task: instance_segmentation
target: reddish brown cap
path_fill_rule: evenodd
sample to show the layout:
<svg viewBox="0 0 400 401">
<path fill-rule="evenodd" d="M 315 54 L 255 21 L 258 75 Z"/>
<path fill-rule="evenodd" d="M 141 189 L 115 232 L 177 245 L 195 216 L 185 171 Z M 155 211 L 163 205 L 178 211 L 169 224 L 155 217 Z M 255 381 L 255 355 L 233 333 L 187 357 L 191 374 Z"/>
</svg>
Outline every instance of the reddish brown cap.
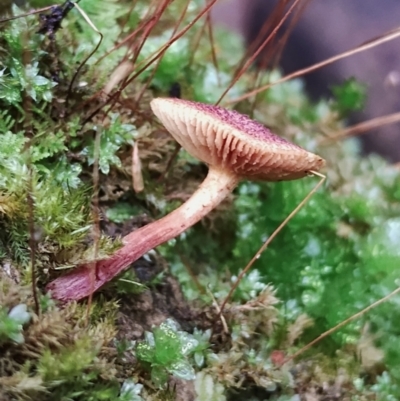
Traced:
<svg viewBox="0 0 400 401">
<path fill-rule="evenodd" d="M 173 98 L 156 98 L 151 101 L 151 107 L 153 111 L 177 142 L 194 157 L 199 159 L 211 166 L 231 171 L 243 178 L 258 179 L 269 181 L 291 180 L 304 177 L 311 171 L 318 171 L 325 163 L 323 159 L 272 133 L 263 125 L 235 111 L 225 109 L 221 107 Z"/>
</svg>

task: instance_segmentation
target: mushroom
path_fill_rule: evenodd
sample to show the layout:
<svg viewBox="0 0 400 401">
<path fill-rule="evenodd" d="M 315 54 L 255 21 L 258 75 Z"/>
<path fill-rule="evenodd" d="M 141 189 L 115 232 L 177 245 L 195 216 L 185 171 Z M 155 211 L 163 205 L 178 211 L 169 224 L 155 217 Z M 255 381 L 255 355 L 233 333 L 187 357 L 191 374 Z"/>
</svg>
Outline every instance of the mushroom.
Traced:
<svg viewBox="0 0 400 401">
<path fill-rule="evenodd" d="M 237 112 L 215 106 L 174 98 L 156 98 L 151 101 L 151 108 L 177 142 L 194 157 L 203 161 L 209 166 L 208 175 L 190 199 L 168 215 L 129 234 L 123 238 L 124 246 L 108 259 L 97 262 L 96 274 L 91 274 L 88 266 L 83 266 L 51 282 L 47 287 L 52 293 L 53 298 L 64 301 L 81 299 L 88 296 L 127 268 L 130 264 L 155 247 L 177 236 L 199 221 L 226 198 L 242 179 L 275 181 L 299 179 L 319 170 L 325 163 L 323 159 L 297 146 L 270 132 L 265 126 Z"/>
</svg>

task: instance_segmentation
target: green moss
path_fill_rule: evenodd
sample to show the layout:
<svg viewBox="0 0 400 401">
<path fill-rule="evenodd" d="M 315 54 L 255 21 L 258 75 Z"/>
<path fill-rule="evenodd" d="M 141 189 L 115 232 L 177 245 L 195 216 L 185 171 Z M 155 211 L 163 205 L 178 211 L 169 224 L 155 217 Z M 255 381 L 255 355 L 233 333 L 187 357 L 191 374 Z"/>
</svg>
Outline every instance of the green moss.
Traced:
<svg viewBox="0 0 400 401">
<path fill-rule="evenodd" d="M 336 99 L 336 104 L 334 107 L 338 110 L 341 115 L 345 115 L 351 111 L 356 111 L 361 110 L 364 108 L 367 95 L 367 90 L 366 86 L 360 83 L 353 78 L 350 78 L 341 85 L 335 86 L 331 89 Z"/>
<path fill-rule="evenodd" d="M 198 341 L 192 336 L 185 332 L 180 330 L 175 322 L 171 320 L 167 320 L 158 327 L 154 328 L 153 333 L 147 332 L 145 341 L 139 343 L 136 348 L 136 355 L 139 361 L 146 364 L 150 367 L 151 379 L 156 387 L 165 387 L 170 373 L 176 377 L 192 381 L 195 377 L 195 372 L 188 359 L 198 345 Z"/>
<path fill-rule="evenodd" d="M 3 274 L 1 280 L 2 285 L 0 296 L 3 304 L 0 318 L 1 338 L 0 347 L 1 351 L 0 364 L 0 398 L 53 400 L 54 397 L 77 400 L 89 399 L 96 400 L 109 399 L 110 394 L 117 396 L 120 388 L 113 376 L 116 371 L 111 362 L 106 361 L 105 347 L 115 335 L 113 309 L 103 303 L 102 318 L 87 326 L 81 309 L 74 303 L 63 309 L 58 308 L 48 301 L 42 300 L 42 313 L 38 317 L 31 309 L 32 300 L 28 289 L 16 285 Z"/>
<path fill-rule="evenodd" d="M 47 295 L 40 295 L 41 316 L 34 315 L 30 289 L 14 282 L 29 283 L 29 217 L 28 196 L 32 196 L 39 288 L 60 271 L 110 254 L 120 246 L 119 235 L 167 213 L 189 196 L 206 174 L 206 167 L 182 151 L 171 165 L 175 144 L 154 122 L 147 105 L 151 96 L 166 95 L 174 84 L 179 84 L 184 98 L 214 103 L 228 85 L 243 53 L 241 38 L 216 28 L 214 32 L 219 69 L 214 66 L 208 35 L 202 31 L 203 19 L 167 49 L 159 63 L 148 67 L 108 105 L 109 96 L 99 93 L 128 51 L 130 60 L 142 33 L 128 44 L 114 51 L 113 47 L 138 27 L 148 11 L 148 2 L 139 1 L 133 11 L 125 1 L 83 0 L 79 3 L 105 37 L 97 51 L 82 65 L 98 43 L 100 37 L 74 8 L 69 12 L 53 39 L 38 32 L 41 22 L 36 14 L 0 24 L 0 203 L 0 257 L 2 270 L 15 272 L 14 280 L 2 276 L 0 298 L 1 396 L 17 399 L 136 400 L 155 398 L 174 399 L 176 391 L 165 386 L 170 374 L 186 379 L 195 377 L 198 399 L 225 399 L 232 387 L 239 391 L 257 386 L 274 392 L 278 385 L 291 398 L 294 386 L 315 385 L 335 380 L 339 370 L 346 371 L 344 382 L 355 400 L 374 395 L 382 400 L 399 399 L 400 360 L 397 297 L 331 337 L 306 353 L 304 375 L 295 378 L 287 367 L 278 368 L 277 361 L 329 328 L 383 296 L 395 288 L 400 257 L 398 250 L 400 201 L 399 172 L 377 157 L 360 158 L 356 140 L 320 145 L 321 133 L 342 129 L 341 116 L 361 108 L 365 97 L 364 87 L 352 79 L 333 89 L 335 99 L 311 103 L 299 79 L 278 85 L 258 96 L 254 111 L 252 102 L 243 101 L 235 107 L 247 112 L 279 134 L 327 158 L 327 183 L 280 233 L 239 286 L 225 313 L 232 338 L 224 342 L 224 332 L 211 335 L 210 324 L 221 326 L 212 305 L 226 296 L 233 281 L 262 243 L 315 185 L 314 179 L 272 184 L 242 182 L 233 196 L 214 213 L 179 238 L 159 248 L 181 285 L 188 300 L 203 312 L 193 313 L 199 326 L 192 335 L 167 322 L 153 329 L 135 348 L 140 367 L 128 358 L 130 378 L 121 377 L 120 359 L 132 354 L 132 342 L 114 341 L 117 334 L 115 325 L 123 293 L 137 301 L 145 288 L 130 271 L 117 285 L 108 286 L 107 299 L 98 297 L 85 324 L 86 307 L 74 304 L 59 309 Z M 143 62 L 170 39 L 186 0 L 173 1 L 149 35 L 132 68 L 132 74 L 138 74 Z M 356 357 L 361 330 L 368 322 L 371 331 L 377 334 L 375 345 L 385 352 L 384 367 L 388 372 L 376 378 Z M 132 191 L 132 145 L 138 144 L 146 190 L 141 195 Z M 253 86 L 253 73 L 246 73 L 227 95 L 231 100 Z M 191 22 L 205 3 L 200 1 L 192 2 L 180 28 Z M 104 232 L 98 244 L 93 244 L 92 225 L 99 212 Z M 155 293 L 164 289 L 162 273 L 146 290 Z M 280 78 L 278 70 L 260 77 L 260 85 Z M 374 385 L 356 383 L 363 369 L 369 374 Z M 100 212 L 92 207 L 93 186 L 98 187 Z M 93 183 L 93 165 L 99 165 L 99 179 Z M 350 346 L 350 356 L 336 351 Z M 14 7 L 14 15 L 25 11 Z M 140 102 L 133 101 L 144 90 Z"/>
</svg>

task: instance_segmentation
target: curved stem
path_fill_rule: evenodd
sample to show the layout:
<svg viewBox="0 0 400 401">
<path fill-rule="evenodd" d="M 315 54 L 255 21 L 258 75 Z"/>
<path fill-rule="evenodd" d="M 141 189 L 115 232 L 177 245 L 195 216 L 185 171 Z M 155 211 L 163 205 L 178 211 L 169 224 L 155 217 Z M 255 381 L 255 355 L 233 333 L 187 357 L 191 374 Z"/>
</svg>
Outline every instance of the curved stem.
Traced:
<svg viewBox="0 0 400 401">
<path fill-rule="evenodd" d="M 47 289 L 52 292 L 52 297 L 61 301 L 77 300 L 87 297 L 127 268 L 130 264 L 155 247 L 174 238 L 199 221 L 226 198 L 226 197 L 237 185 L 239 178 L 231 173 L 211 167 L 206 178 L 190 199 L 168 215 L 129 234 L 123 238 L 124 246 L 108 259 L 97 262 L 96 275 L 91 275 L 88 266 L 84 265 L 63 276 L 59 277 L 48 285 Z"/>
</svg>

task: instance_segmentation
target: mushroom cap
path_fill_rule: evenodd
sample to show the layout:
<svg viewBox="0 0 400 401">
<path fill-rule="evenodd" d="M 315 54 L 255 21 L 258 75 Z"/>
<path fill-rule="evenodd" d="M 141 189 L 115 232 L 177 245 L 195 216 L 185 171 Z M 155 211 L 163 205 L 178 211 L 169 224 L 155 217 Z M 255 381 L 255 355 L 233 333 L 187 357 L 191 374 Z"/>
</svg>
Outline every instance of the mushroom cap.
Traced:
<svg viewBox="0 0 400 401">
<path fill-rule="evenodd" d="M 301 178 L 308 175 L 312 171 L 317 171 L 326 163 L 323 159 L 272 133 L 263 125 L 235 111 L 201 103 L 174 98 L 154 98 L 150 104 L 153 111 L 177 142 L 194 157 L 201 160 L 210 166 L 233 172 L 242 178 L 259 179 L 269 181 L 291 180 Z"/>
</svg>

